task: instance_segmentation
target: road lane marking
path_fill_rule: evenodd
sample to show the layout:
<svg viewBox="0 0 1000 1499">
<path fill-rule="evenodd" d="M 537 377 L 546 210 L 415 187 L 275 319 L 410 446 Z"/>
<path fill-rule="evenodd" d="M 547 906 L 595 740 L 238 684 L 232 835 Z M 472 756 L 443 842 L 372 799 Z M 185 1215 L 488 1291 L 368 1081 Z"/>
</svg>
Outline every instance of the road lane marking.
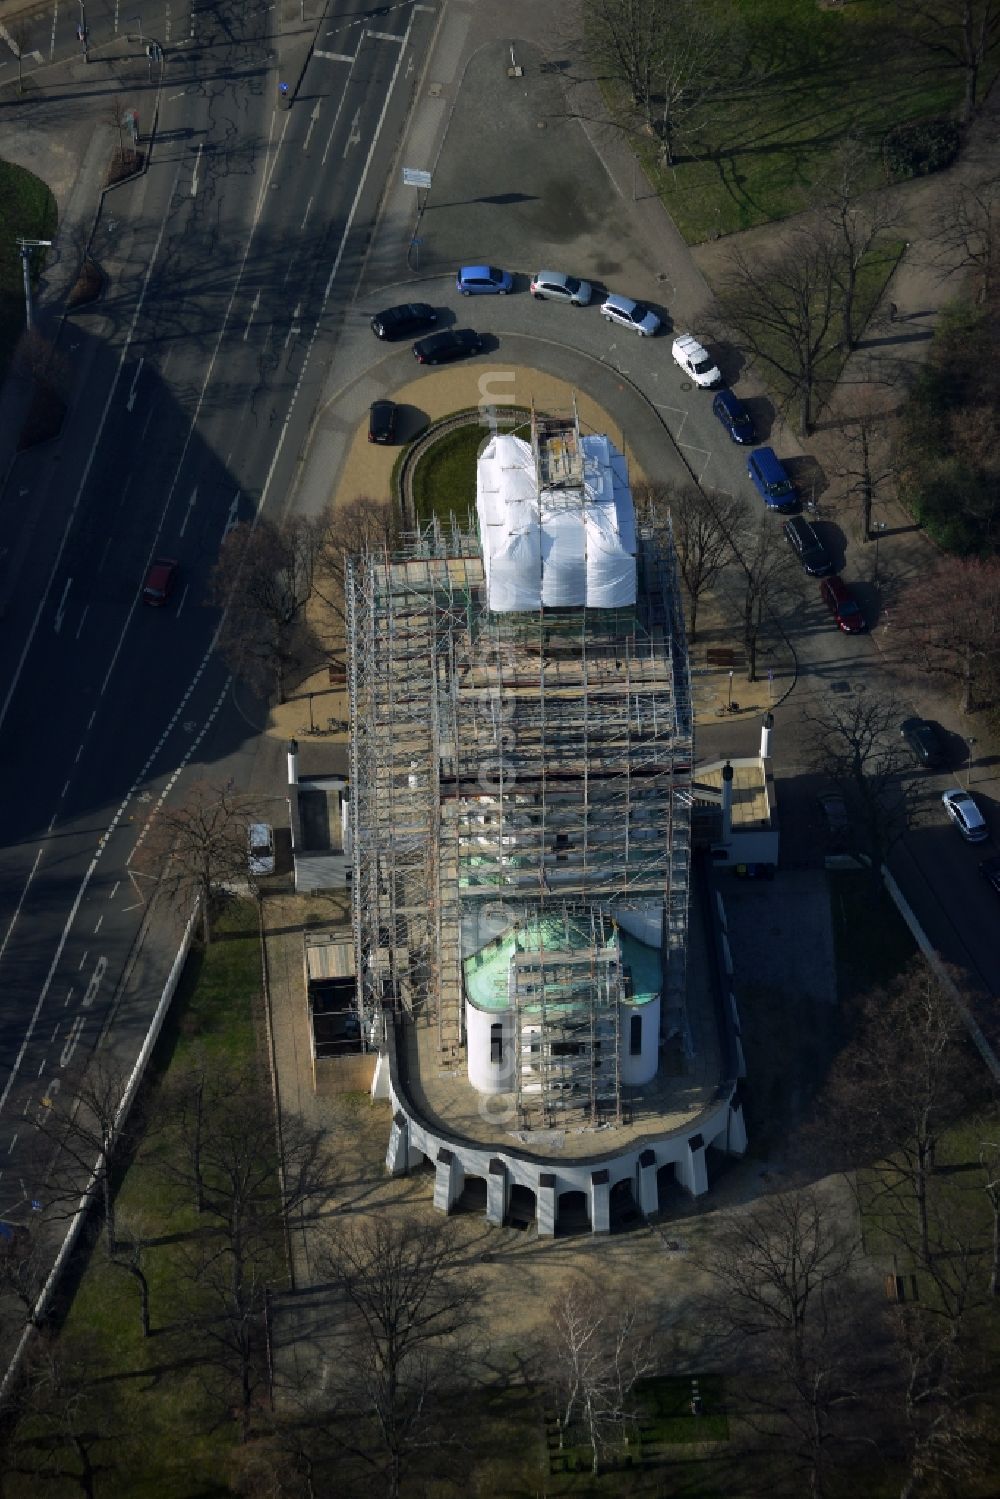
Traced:
<svg viewBox="0 0 1000 1499">
<path fill-rule="evenodd" d="M 85 1016 L 78 1016 L 73 1022 L 62 1050 L 59 1062 L 60 1068 L 65 1068 L 70 1060 L 78 1042 L 85 1020 Z"/>
<path fill-rule="evenodd" d="M 64 591 L 59 605 L 57 608 L 54 628 L 56 633 L 60 632 L 65 612 L 66 600 L 73 580 L 71 576 L 65 584 Z"/>
<path fill-rule="evenodd" d="M 144 361 L 144 356 L 140 358 L 133 380 L 129 396 L 126 405 L 127 411 L 131 413 L 135 402 L 137 385 L 142 369 Z"/>
<path fill-rule="evenodd" d="M 76 633 L 76 639 L 79 640 L 87 614 L 89 610 L 89 603 L 84 607 Z"/>
<path fill-rule="evenodd" d="M 13 1151 L 17 1141 L 19 1132 L 15 1131 L 10 1143 L 8 1151 L 9 1156 Z"/>
<path fill-rule="evenodd" d="M 70 786 L 71 782 L 68 778 L 63 787 L 62 791 L 60 795 L 60 801 L 64 798 Z"/>
<path fill-rule="evenodd" d="M 78 747 L 76 754 L 74 758 L 74 764 L 78 763 L 83 751 L 84 746 L 82 742 Z"/>
<path fill-rule="evenodd" d="M 325 149 L 321 161 L 321 166 L 325 166 L 339 121 L 341 112 L 344 106 L 347 95 L 347 87 L 346 84 L 336 109 Z M 348 82 L 349 84 L 360 53 L 360 44 L 359 49 L 350 60 L 351 66 Z"/>
<path fill-rule="evenodd" d="M 43 850 L 39 848 L 36 854 L 35 860 L 19 899 L 0 948 L 0 961 L 6 949 L 28 890 L 32 882 L 42 855 Z"/>
<path fill-rule="evenodd" d="M 89 982 L 81 1003 L 82 1008 L 87 1009 L 92 1005 L 102 982 L 108 966 L 108 960 L 106 956 L 102 956 L 95 966 L 94 972 Z"/>
<path fill-rule="evenodd" d="M 74 991 L 73 986 L 70 986 L 65 999 L 64 1004 L 64 1009 L 68 1006 L 73 995 Z"/>
<path fill-rule="evenodd" d="M 192 511 L 195 505 L 198 491 L 197 484 L 193 489 L 188 503 L 188 507 L 181 525 L 179 535 L 183 538 Z"/>
<path fill-rule="evenodd" d="M 314 56 L 322 59 L 340 62 L 351 63 L 355 60 L 353 56 L 345 54 L 340 54 L 318 49 L 314 49 Z"/>
<path fill-rule="evenodd" d="M 54 1026 L 50 1040 L 50 1044 L 54 1041 L 57 1035 L 60 1028 L 61 1023 L 57 1021 Z"/>
<path fill-rule="evenodd" d="M 144 441 L 150 424 L 155 413 L 155 408 L 151 408 L 144 423 L 140 436 L 140 444 Z"/>
<path fill-rule="evenodd" d="M 42 1060 L 39 1066 L 36 1076 L 40 1077 L 42 1073 L 47 1067 L 47 1057 Z"/>
<path fill-rule="evenodd" d="M 385 33 L 370 30 L 366 30 L 364 35 L 372 39 L 401 43 L 404 39 L 401 35 Z"/>
<path fill-rule="evenodd" d="M 199 142 L 196 155 L 190 192 L 192 196 L 196 196 L 198 189 L 198 176 L 199 168 L 204 142 Z"/>
<path fill-rule="evenodd" d="M 303 151 L 307 152 L 314 127 L 318 123 L 320 116 L 320 102 L 318 98 L 309 117 L 309 123 L 305 139 L 303 145 Z"/>
<path fill-rule="evenodd" d="M 306 225 L 314 200 L 314 195 L 311 195 L 308 201 L 304 216 L 300 226 L 300 231 L 305 229 Z"/>
<path fill-rule="evenodd" d="M 113 900 L 118 889 L 120 884 L 120 880 L 115 883 L 108 897 L 109 900 Z"/>
<path fill-rule="evenodd" d="M 101 925 L 103 921 L 103 914 L 99 917 L 94 929 L 94 934 L 97 934 L 99 932 Z"/>
<path fill-rule="evenodd" d="M 229 532 L 239 523 L 238 514 L 238 509 L 241 493 L 238 488 L 231 504 L 223 530 L 221 540 L 224 541 Z"/>
<path fill-rule="evenodd" d="M 253 319 L 259 307 L 260 299 L 260 290 L 258 289 L 256 293 L 252 304 L 250 313 L 243 336 L 243 342 L 247 341 Z"/>
<path fill-rule="evenodd" d="M 185 585 L 179 602 L 174 612 L 174 617 L 177 618 L 181 615 L 189 590 L 189 585 Z"/>
<path fill-rule="evenodd" d="M 355 146 L 361 144 L 360 117 L 360 109 L 355 114 L 346 146 L 343 153 L 343 160 L 347 158 L 348 151 Z"/>
</svg>

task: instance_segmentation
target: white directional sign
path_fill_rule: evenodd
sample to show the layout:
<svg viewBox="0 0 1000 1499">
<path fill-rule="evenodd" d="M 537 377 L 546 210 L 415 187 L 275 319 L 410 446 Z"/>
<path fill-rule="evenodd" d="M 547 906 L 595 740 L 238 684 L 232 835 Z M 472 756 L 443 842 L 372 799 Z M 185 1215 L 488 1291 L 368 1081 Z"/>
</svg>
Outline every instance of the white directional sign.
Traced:
<svg viewBox="0 0 1000 1499">
<path fill-rule="evenodd" d="M 429 190 L 432 184 L 432 174 L 426 171 L 404 167 L 402 171 L 404 185 Z"/>
</svg>

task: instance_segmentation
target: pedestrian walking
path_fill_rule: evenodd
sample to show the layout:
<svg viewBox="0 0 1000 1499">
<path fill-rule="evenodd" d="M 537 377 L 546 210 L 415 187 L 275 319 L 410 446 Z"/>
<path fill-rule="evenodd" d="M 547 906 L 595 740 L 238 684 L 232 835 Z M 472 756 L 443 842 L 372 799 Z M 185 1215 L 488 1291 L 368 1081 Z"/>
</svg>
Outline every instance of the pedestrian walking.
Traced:
<svg viewBox="0 0 1000 1499">
<path fill-rule="evenodd" d="M 889 305 L 889 320 L 891 324 L 897 322 L 898 312 L 897 304 L 892 300 Z"/>
</svg>

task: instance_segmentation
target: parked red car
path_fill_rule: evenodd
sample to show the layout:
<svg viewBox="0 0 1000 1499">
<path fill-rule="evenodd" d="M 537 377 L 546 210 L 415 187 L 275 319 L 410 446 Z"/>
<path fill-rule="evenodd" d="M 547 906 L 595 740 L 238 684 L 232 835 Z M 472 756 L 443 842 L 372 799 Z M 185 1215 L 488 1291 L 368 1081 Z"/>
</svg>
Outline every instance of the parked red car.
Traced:
<svg viewBox="0 0 1000 1499">
<path fill-rule="evenodd" d="M 821 596 L 832 614 L 839 629 L 847 633 L 861 633 L 867 629 L 867 623 L 860 605 L 851 590 L 837 574 L 822 581 L 820 589 Z"/>
</svg>

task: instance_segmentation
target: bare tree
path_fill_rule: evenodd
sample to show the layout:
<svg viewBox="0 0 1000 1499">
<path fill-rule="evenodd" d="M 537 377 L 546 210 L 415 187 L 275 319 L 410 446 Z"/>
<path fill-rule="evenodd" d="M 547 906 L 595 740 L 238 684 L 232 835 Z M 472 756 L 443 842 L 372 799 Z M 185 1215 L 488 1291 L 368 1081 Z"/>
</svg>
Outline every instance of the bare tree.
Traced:
<svg viewBox="0 0 1000 1499">
<path fill-rule="evenodd" d="M 348 560 L 369 552 L 379 555 L 394 547 L 399 536 L 392 503 L 363 495 L 355 498 L 332 512 L 323 535 L 316 593 L 333 613 L 336 633 L 342 638 L 347 622 L 347 611 L 345 589 Z"/>
<path fill-rule="evenodd" d="M 211 943 L 213 918 L 234 885 L 248 884 L 248 825 L 254 820 L 256 802 L 227 785 L 217 786 L 205 781 L 193 782 L 178 803 L 167 802 L 154 813 L 131 866 L 137 878 L 155 879 L 159 891 L 185 909 L 197 901 L 202 921 L 202 935 L 206 946 Z"/>
<path fill-rule="evenodd" d="M 36 1325 L 35 1310 L 40 1293 L 51 1266 L 51 1254 L 41 1241 L 26 1229 L 0 1251 L 0 1303 L 16 1302 L 21 1308 L 24 1321 Z"/>
<path fill-rule="evenodd" d="M 552 1310 L 552 1326 L 545 1362 L 561 1399 L 559 1423 L 561 1444 L 576 1419 L 583 1423 L 592 1455 L 592 1472 L 598 1473 L 602 1456 L 613 1437 L 620 1436 L 627 1421 L 635 1419 L 634 1394 L 638 1381 L 654 1372 L 656 1364 L 651 1340 L 640 1331 L 636 1306 L 627 1302 L 608 1308 L 603 1298 L 597 1299 L 592 1286 L 582 1277 L 571 1282 L 557 1299 Z"/>
<path fill-rule="evenodd" d="M 893 492 L 897 476 L 894 457 L 889 439 L 889 417 L 875 394 L 864 396 L 854 414 L 842 417 L 836 426 L 842 443 L 836 462 L 837 477 L 844 481 L 847 492 L 858 506 L 858 534 L 864 542 L 870 541 L 875 533 L 873 529 L 873 510 L 878 502 Z"/>
<path fill-rule="evenodd" d="M 824 201 L 819 210 L 820 219 L 830 225 L 836 250 L 835 278 L 839 289 L 839 308 L 841 323 L 840 344 L 846 351 L 854 348 L 860 330 L 854 326 L 858 278 L 863 263 L 878 241 L 894 223 L 894 212 L 889 199 L 881 193 L 871 193 L 861 196 L 861 186 L 870 169 L 873 153 L 867 144 L 856 137 L 848 137 L 834 152 L 832 170 L 820 188 Z"/>
<path fill-rule="evenodd" d="M 284 703 L 289 672 L 305 663 L 312 665 L 322 654 L 307 620 L 306 609 L 315 592 L 318 562 L 328 534 L 325 522 L 294 514 L 277 525 L 263 518 L 254 525 L 242 523 L 228 533 L 213 572 L 210 593 L 211 601 L 225 610 L 219 638 L 220 649 L 232 670 L 256 690 L 267 693 L 273 690 Z"/>
<path fill-rule="evenodd" d="M 980 1144 L 979 1160 L 983 1175 L 982 1185 L 989 1204 L 991 1216 L 991 1254 L 989 1284 L 989 1293 L 992 1298 L 1000 1294 L 1000 1139 L 983 1139 Z"/>
<path fill-rule="evenodd" d="M 120 1155 L 128 1149 L 138 1127 L 138 1118 L 131 1114 L 127 1120 L 121 1113 L 126 1080 L 116 1064 L 98 1051 L 74 1080 L 67 1079 L 39 1120 L 40 1137 L 52 1147 L 51 1158 L 44 1172 L 51 1210 L 69 1217 L 76 1212 L 82 1193 L 93 1179 L 102 1205 L 107 1256 L 114 1258 L 117 1246 L 114 1177 Z"/>
<path fill-rule="evenodd" d="M 959 73 L 963 84 L 962 120 L 966 123 L 971 120 L 980 102 L 979 91 L 981 78 L 1000 41 L 1000 3 L 996 0 L 897 0 L 900 12 L 910 23 L 907 35 L 928 54 L 930 69 Z"/>
<path fill-rule="evenodd" d="M 731 537 L 735 555 L 744 575 L 743 602 L 743 638 L 748 682 L 756 681 L 757 661 L 762 633 L 774 614 L 777 600 L 799 585 L 790 554 L 779 529 L 773 526 L 770 515 L 762 514 L 752 517 L 746 511 L 747 522 Z"/>
<path fill-rule="evenodd" d="M 1000 558 L 966 558 L 943 555 L 906 588 L 900 614 L 909 660 L 923 671 L 954 681 L 961 688 L 960 707 L 964 714 L 972 711 L 985 691 L 995 692 L 1000 670 Z"/>
<path fill-rule="evenodd" d="M 873 884 L 880 885 L 883 866 L 890 850 L 907 829 L 916 792 L 912 784 L 901 777 L 907 762 L 898 729 L 900 711 L 894 699 L 860 691 L 843 701 L 834 701 L 820 711 L 805 716 L 810 729 L 810 748 L 814 760 L 832 780 L 837 782 L 860 814 L 860 822 L 871 867 Z"/>
<path fill-rule="evenodd" d="M 119 1213 L 116 1226 L 118 1236 L 115 1247 L 114 1261 L 134 1279 L 138 1290 L 140 1331 L 143 1338 L 150 1337 L 150 1289 L 144 1261 L 144 1254 L 149 1245 L 149 1231 L 141 1214 L 130 1211 L 124 1215 Z"/>
<path fill-rule="evenodd" d="M 339 1360 L 341 1402 L 347 1409 L 370 1413 L 381 1450 L 376 1455 L 361 1429 L 353 1454 L 381 1472 L 382 1494 L 398 1499 L 406 1469 L 420 1450 L 440 1449 L 447 1441 L 445 1388 L 455 1375 L 456 1363 L 479 1301 L 479 1288 L 463 1250 L 444 1224 L 432 1226 L 418 1219 L 375 1217 L 355 1226 L 347 1225 L 331 1234 L 322 1263 L 344 1305 L 344 1339 Z"/>
<path fill-rule="evenodd" d="M 969 1367 L 968 1355 L 950 1327 L 929 1316 L 918 1306 L 896 1308 L 892 1321 L 900 1376 L 895 1389 L 903 1473 L 899 1499 L 914 1499 L 922 1493 L 965 1493 L 970 1479 L 983 1471 L 984 1433 L 973 1412 L 981 1379 Z"/>
<path fill-rule="evenodd" d="M 844 1225 L 835 1205 L 827 1203 L 814 1191 L 802 1190 L 766 1197 L 745 1212 L 727 1214 L 702 1262 L 718 1291 L 707 1305 L 708 1321 L 739 1346 L 751 1423 L 777 1438 L 776 1449 L 795 1470 L 798 1493 L 806 1489 L 816 1499 L 828 1493 L 828 1473 L 850 1438 L 852 1423 L 845 1419 L 858 1405 L 857 1339 L 848 1313 L 858 1294 L 850 1277 L 859 1249 L 853 1226 Z"/>
<path fill-rule="evenodd" d="M 996 272 L 998 241 L 1000 237 L 1000 176 L 991 175 L 973 182 L 959 182 L 942 204 L 934 220 L 932 232 L 937 260 L 946 275 L 957 269 L 969 269 L 974 275 L 978 303 L 990 302 L 996 290 Z"/>
<path fill-rule="evenodd" d="M 725 0 L 707 4 L 699 0 L 587 0 L 585 34 L 589 65 L 599 77 L 611 79 L 626 91 L 631 109 L 616 122 L 629 133 L 637 126 L 658 140 L 663 163 L 672 167 L 680 141 L 696 137 L 710 108 L 716 113 L 731 83 L 740 76 L 746 47 L 745 36 L 738 12 Z"/>
<path fill-rule="evenodd" d="M 841 271 L 840 249 L 828 226 L 815 221 L 786 235 L 776 252 L 766 256 L 737 249 L 730 254 L 717 295 L 720 333 L 728 333 L 777 379 L 782 410 L 798 404 L 798 429 L 803 436 L 811 430 L 824 359 L 837 347 L 841 300 L 838 281 Z"/>
<path fill-rule="evenodd" d="M 725 565 L 733 556 L 733 537 L 741 528 L 746 516 L 746 506 L 742 499 L 723 493 L 707 493 L 695 484 L 679 485 L 640 482 L 634 488 L 637 509 L 650 515 L 654 528 L 670 531 L 681 575 L 689 597 L 688 635 L 691 642 L 696 640 L 699 600 L 711 588 Z"/>
<path fill-rule="evenodd" d="M 168 1102 L 164 1128 L 171 1146 L 159 1158 L 160 1171 L 187 1202 L 200 1203 L 201 1216 L 210 1221 L 217 1254 L 227 1264 L 234 1305 L 239 1303 L 242 1287 L 263 1252 L 279 1244 L 286 1217 L 329 1196 L 335 1179 L 324 1130 L 307 1125 L 299 1116 L 283 1111 L 279 1136 L 269 1093 L 256 1073 L 219 1066 L 209 1080 L 193 1085 L 177 1113 L 172 1112 L 177 1095 Z"/>
<path fill-rule="evenodd" d="M 119 143 L 118 160 L 124 164 L 126 159 L 125 136 L 125 128 L 131 117 L 129 109 L 119 100 L 114 100 L 108 107 L 108 120 L 118 132 Z"/>
<path fill-rule="evenodd" d="M 29 1348 L 23 1379 L 16 1388 L 11 1412 L 17 1422 L 7 1441 L 4 1456 L 4 1472 L 27 1475 L 37 1482 L 51 1480 L 60 1484 L 59 1493 L 66 1492 L 65 1484 L 72 1484 L 88 1499 L 96 1499 L 98 1479 L 110 1470 L 96 1455 L 117 1432 L 120 1415 L 115 1390 L 109 1383 L 98 1384 L 91 1350 L 65 1332 L 39 1335 Z"/>
<path fill-rule="evenodd" d="M 972 1086 L 972 1070 L 961 1017 L 953 998 L 923 959 L 915 959 L 886 992 L 876 991 L 863 996 L 857 1006 L 851 1043 L 835 1058 L 819 1105 L 824 1137 L 840 1164 L 849 1170 L 864 1165 L 876 1168 L 874 1183 L 885 1224 L 928 1267 L 932 1262 L 930 1183 L 941 1133 L 966 1110 Z M 964 1300 L 967 1293 L 955 1282 L 956 1295 Z"/>
</svg>

